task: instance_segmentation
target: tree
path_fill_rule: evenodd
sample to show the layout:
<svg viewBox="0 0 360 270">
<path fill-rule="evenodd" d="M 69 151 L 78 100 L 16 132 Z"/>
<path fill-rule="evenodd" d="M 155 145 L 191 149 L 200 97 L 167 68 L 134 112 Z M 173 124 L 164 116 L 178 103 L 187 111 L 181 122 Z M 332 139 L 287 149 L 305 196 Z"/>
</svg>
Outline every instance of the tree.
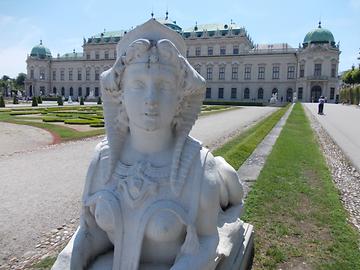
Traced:
<svg viewBox="0 0 360 270">
<path fill-rule="evenodd" d="M 19 104 L 18 98 L 17 95 L 14 95 L 13 100 L 13 104 Z"/>
<path fill-rule="evenodd" d="M 9 76 L 5 75 L 4 74 L 1 80 L 6 81 L 7 81 L 11 79 Z"/>
<path fill-rule="evenodd" d="M 102 103 L 101 97 L 99 95 L 97 102 L 97 104 L 101 105 Z"/>
<path fill-rule="evenodd" d="M 351 75 L 353 83 L 358 84 L 360 84 L 360 69 L 358 68 L 356 69 L 354 69 L 351 73 Z"/>
<path fill-rule="evenodd" d="M 16 85 L 22 88 L 24 85 L 26 77 L 26 74 L 24 73 L 19 73 L 16 79 L 15 80 Z"/>
<path fill-rule="evenodd" d="M 0 107 L 5 107 L 5 102 L 3 97 L 1 94 L 0 99 Z"/>
<path fill-rule="evenodd" d="M 63 101 L 62 96 L 58 96 L 57 99 L 58 106 L 63 106 Z"/>
<path fill-rule="evenodd" d="M 342 78 L 343 81 L 347 84 L 353 84 L 352 74 L 353 70 L 352 69 L 347 71 L 346 71 Z"/>
<path fill-rule="evenodd" d="M 42 100 L 41 96 L 38 96 L 37 102 L 39 103 L 37 104 L 42 104 Z"/>
<path fill-rule="evenodd" d="M 32 107 L 37 107 L 38 106 L 38 102 L 36 96 L 33 96 L 32 99 Z"/>
<path fill-rule="evenodd" d="M 84 105 L 84 99 L 81 95 L 80 100 L 80 105 Z"/>
</svg>

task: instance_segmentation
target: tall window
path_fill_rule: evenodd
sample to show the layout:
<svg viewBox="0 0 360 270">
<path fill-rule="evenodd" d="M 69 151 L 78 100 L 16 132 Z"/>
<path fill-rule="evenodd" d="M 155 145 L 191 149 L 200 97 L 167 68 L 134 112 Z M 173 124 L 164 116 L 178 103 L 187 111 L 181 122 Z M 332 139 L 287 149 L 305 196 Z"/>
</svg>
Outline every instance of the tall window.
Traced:
<svg viewBox="0 0 360 270">
<path fill-rule="evenodd" d="M 70 94 L 68 95 L 73 96 L 73 87 L 70 87 Z"/>
<path fill-rule="evenodd" d="M 98 81 L 99 79 L 100 73 L 99 69 L 95 69 L 95 80 Z"/>
<path fill-rule="evenodd" d="M 224 88 L 219 88 L 218 91 L 218 97 L 219 99 L 223 99 L 224 95 Z"/>
<path fill-rule="evenodd" d="M 86 87 L 86 96 L 89 96 L 90 94 L 90 87 Z"/>
<path fill-rule="evenodd" d="M 273 71 L 272 78 L 275 79 L 279 79 L 280 69 L 280 67 L 278 66 L 273 66 Z"/>
<path fill-rule="evenodd" d="M 244 79 L 246 80 L 250 80 L 251 78 L 251 66 L 247 65 L 246 67 L 245 65 Z"/>
<path fill-rule="evenodd" d="M 303 64 L 301 64 L 300 67 L 299 77 L 302 78 L 304 78 L 305 65 Z"/>
<path fill-rule="evenodd" d="M 34 79 L 34 71 L 32 68 L 30 71 L 30 79 Z"/>
<path fill-rule="evenodd" d="M 302 100 L 303 98 L 303 87 L 299 87 L 298 90 L 298 97 L 297 95 L 298 100 Z"/>
<path fill-rule="evenodd" d="M 225 66 L 220 66 L 219 69 L 219 80 L 225 80 Z"/>
<path fill-rule="evenodd" d="M 225 55 L 226 53 L 226 47 L 225 46 L 221 46 L 220 49 L 220 55 Z"/>
<path fill-rule="evenodd" d="M 52 73 L 52 80 L 55 81 L 56 81 L 56 70 L 53 70 Z"/>
<path fill-rule="evenodd" d="M 258 97 L 256 98 L 260 99 L 263 99 L 264 92 L 263 88 L 259 88 L 258 91 Z"/>
<path fill-rule="evenodd" d="M 100 52 L 95 52 L 95 59 L 98 60 L 100 58 L 99 53 Z"/>
<path fill-rule="evenodd" d="M 207 67 L 207 80 L 212 80 L 212 78 L 213 68 L 211 67 Z"/>
<path fill-rule="evenodd" d="M 295 66 L 288 66 L 287 74 L 287 78 L 290 79 L 294 79 L 295 77 Z"/>
<path fill-rule="evenodd" d="M 45 95 L 45 87 L 44 86 L 40 86 L 40 93 L 41 97 L 43 95 Z"/>
<path fill-rule="evenodd" d="M 265 67 L 263 66 L 259 66 L 258 69 L 258 79 L 264 80 L 265 78 Z"/>
<path fill-rule="evenodd" d="M 208 56 L 212 56 L 213 54 L 213 48 L 214 47 L 210 46 L 208 48 Z"/>
<path fill-rule="evenodd" d="M 89 81 L 90 79 L 90 68 L 86 68 L 86 81 Z"/>
<path fill-rule="evenodd" d="M 107 51 L 105 51 L 104 56 L 105 59 L 109 59 L 109 52 Z"/>
<path fill-rule="evenodd" d="M 335 96 L 335 88 L 331 87 L 330 90 L 330 100 L 333 100 Z"/>
<path fill-rule="evenodd" d="M 72 81 L 73 79 L 73 70 L 69 70 L 69 81 Z"/>
<path fill-rule="evenodd" d="M 315 64 L 314 69 L 314 76 L 321 76 L 322 71 L 321 68 L 322 70 L 322 65 L 320 64 Z"/>
<path fill-rule="evenodd" d="M 238 67 L 239 66 L 235 65 L 233 66 L 232 67 L 232 79 L 234 80 L 238 80 Z"/>
<path fill-rule="evenodd" d="M 244 91 L 244 99 L 249 99 L 250 97 L 250 92 L 249 88 L 245 88 Z"/>
<path fill-rule="evenodd" d="M 239 54 L 239 46 L 238 45 L 234 45 L 233 48 L 233 54 L 235 55 Z"/>
<path fill-rule="evenodd" d="M 90 53 L 86 53 L 86 59 L 89 60 L 90 60 Z"/>
<path fill-rule="evenodd" d="M 331 77 L 334 78 L 336 77 L 336 64 L 332 64 L 331 67 Z"/>
<path fill-rule="evenodd" d="M 45 70 L 44 69 L 40 69 L 40 74 L 39 79 L 41 80 L 45 80 Z"/>
<path fill-rule="evenodd" d="M 80 69 L 78 69 L 78 74 L 77 78 L 78 76 L 78 81 L 81 81 L 82 79 L 82 70 Z"/>
<path fill-rule="evenodd" d="M 231 99 L 236 99 L 237 97 L 237 88 L 231 88 Z"/>
<path fill-rule="evenodd" d="M 64 70 L 61 70 L 60 73 L 60 80 L 63 81 L 64 81 Z"/>
<path fill-rule="evenodd" d="M 211 99 L 211 88 L 206 88 L 206 97 L 207 99 Z"/>
<path fill-rule="evenodd" d="M 56 87 L 53 87 L 53 94 L 56 95 L 57 93 L 57 91 Z"/>
<path fill-rule="evenodd" d="M 99 88 L 97 87 L 95 87 L 95 92 L 94 90 L 95 94 L 94 92 L 95 97 L 98 97 L 99 95 Z"/>
<path fill-rule="evenodd" d="M 114 59 L 118 58 L 117 57 L 117 53 L 115 49 L 114 54 Z"/>
<path fill-rule="evenodd" d="M 78 96 L 81 97 L 82 95 L 82 87 L 79 87 L 78 90 Z"/>
<path fill-rule="evenodd" d="M 201 54 L 201 47 L 196 47 L 195 51 L 195 55 L 198 56 L 202 55 Z"/>
<path fill-rule="evenodd" d="M 65 90 L 63 86 L 61 89 L 61 95 L 64 96 L 65 96 Z"/>
</svg>

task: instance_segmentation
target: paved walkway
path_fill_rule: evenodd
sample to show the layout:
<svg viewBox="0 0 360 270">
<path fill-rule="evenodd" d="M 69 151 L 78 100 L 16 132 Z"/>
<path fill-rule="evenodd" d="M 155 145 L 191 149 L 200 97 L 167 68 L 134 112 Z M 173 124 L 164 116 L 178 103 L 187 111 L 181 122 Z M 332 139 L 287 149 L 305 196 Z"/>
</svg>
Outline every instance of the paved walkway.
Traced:
<svg viewBox="0 0 360 270">
<path fill-rule="evenodd" d="M 317 104 L 313 103 L 305 103 L 304 106 L 306 106 L 336 143 L 343 151 L 359 172 L 360 170 L 360 121 L 359 123 L 360 115 L 360 108 L 353 106 L 344 105 L 338 104 L 325 104 L 324 109 L 324 115 L 317 115 Z"/>
<path fill-rule="evenodd" d="M 1 200 L 0 209 L 0 269 L 3 260 L 11 256 L 21 256 L 26 252 L 33 250 L 40 239 L 42 234 L 46 233 L 79 216 L 80 200 L 87 168 L 92 157 L 94 148 L 101 138 L 93 138 L 84 140 L 56 145 L 36 150 L 31 152 L 15 154 L 8 157 L 0 156 L 0 196 Z M 203 141 L 207 145 L 212 148 L 219 143 L 219 139 L 224 140 L 234 133 L 242 130 L 272 112 L 276 108 L 262 107 L 248 107 L 240 109 L 201 117 L 197 122 L 191 133 L 195 137 Z"/>
</svg>

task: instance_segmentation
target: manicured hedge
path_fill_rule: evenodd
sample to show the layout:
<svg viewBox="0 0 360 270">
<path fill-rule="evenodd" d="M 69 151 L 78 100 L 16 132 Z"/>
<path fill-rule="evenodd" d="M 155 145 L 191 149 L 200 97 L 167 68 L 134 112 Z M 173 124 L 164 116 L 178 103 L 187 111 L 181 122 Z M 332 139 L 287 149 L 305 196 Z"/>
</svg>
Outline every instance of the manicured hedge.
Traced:
<svg viewBox="0 0 360 270">
<path fill-rule="evenodd" d="M 89 125 L 91 126 L 89 127 L 104 127 L 104 123 L 93 123 Z"/>
<path fill-rule="evenodd" d="M 260 102 L 249 102 L 231 101 L 226 101 L 210 100 L 206 100 L 202 102 L 204 103 L 202 104 L 207 105 L 223 105 L 240 106 L 264 106 L 264 104 Z"/>
<path fill-rule="evenodd" d="M 42 122 L 64 122 L 65 119 L 60 118 L 56 117 L 45 117 L 41 119 L 44 121 Z"/>
<path fill-rule="evenodd" d="M 8 114 L 13 115 L 15 116 L 18 115 L 26 115 L 35 114 L 39 114 L 42 112 L 40 111 L 13 111 Z"/>
<path fill-rule="evenodd" d="M 64 122 L 66 124 L 81 124 L 79 125 L 84 124 L 84 125 L 87 124 L 98 123 L 99 121 L 84 119 L 65 119 Z"/>
</svg>

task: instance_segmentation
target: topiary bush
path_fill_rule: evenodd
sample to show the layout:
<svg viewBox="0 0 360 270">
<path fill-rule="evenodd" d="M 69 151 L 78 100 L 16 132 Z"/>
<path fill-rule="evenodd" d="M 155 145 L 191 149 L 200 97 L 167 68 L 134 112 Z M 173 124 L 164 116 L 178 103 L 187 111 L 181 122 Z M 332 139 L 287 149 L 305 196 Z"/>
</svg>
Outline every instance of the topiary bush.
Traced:
<svg viewBox="0 0 360 270">
<path fill-rule="evenodd" d="M 97 102 L 98 105 L 101 105 L 102 104 L 102 100 L 100 96 L 99 95 Z"/>
<path fill-rule="evenodd" d="M 63 106 L 63 100 L 62 96 L 58 96 L 57 98 L 57 102 L 58 106 Z"/>
<path fill-rule="evenodd" d="M 38 103 L 38 104 L 42 104 L 42 97 L 40 96 L 38 96 L 38 101 L 37 99 Z"/>
<path fill-rule="evenodd" d="M 32 98 L 32 107 L 37 107 L 38 105 L 38 100 L 34 95 Z"/>
<path fill-rule="evenodd" d="M 84 105 L 84 98 L 82 96 L 80 99 L 80 105 Z"/>
<path fill-rule="evenodd" d="M 19 104 L 19 103 L 18 99 L 16 95 L 14 95 L 13 100 L 13 104 Z"/>
<path fill-rule="evenodd" d="M 5 102 L 3 96 L 0 96 L 0 107 L 5 107 Z"/>
</svg>

